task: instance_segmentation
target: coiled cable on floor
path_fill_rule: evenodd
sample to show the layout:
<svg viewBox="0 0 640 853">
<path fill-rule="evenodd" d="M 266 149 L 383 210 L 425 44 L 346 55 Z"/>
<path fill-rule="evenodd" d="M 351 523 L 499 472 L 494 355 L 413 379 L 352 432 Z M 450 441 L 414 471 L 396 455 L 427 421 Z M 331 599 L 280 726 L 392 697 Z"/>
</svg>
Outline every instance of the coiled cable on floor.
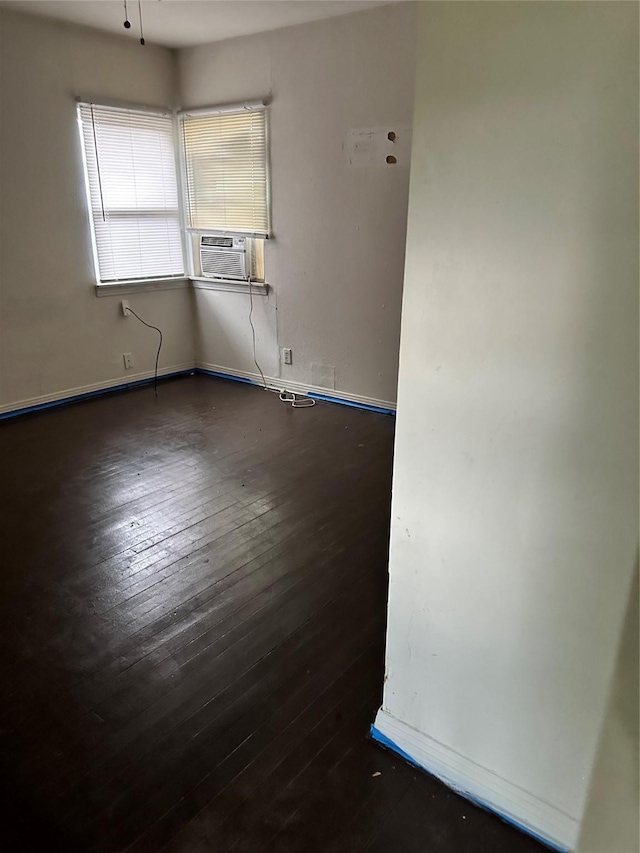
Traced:
<svg viewBox="0 0 640 853">
<path fill-rule="evenodd" d="M 284 390 L 279 393 L 279 399 L 283 402 L 290 403 L 293 408 L 305 408 L 314 406 L 316 402 L 314 399 L 304 395 Z"/>
</svg>

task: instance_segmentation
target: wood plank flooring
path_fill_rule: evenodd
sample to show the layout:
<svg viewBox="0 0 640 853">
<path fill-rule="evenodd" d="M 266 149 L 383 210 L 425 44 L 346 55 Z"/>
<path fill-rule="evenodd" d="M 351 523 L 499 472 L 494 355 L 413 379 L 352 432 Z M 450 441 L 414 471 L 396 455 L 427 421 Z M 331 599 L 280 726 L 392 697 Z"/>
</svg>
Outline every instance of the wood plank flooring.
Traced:
<svg viewBox="0 0 640 853">
<path fill-rule="evenodd" d="M 356 852 L 424 853 L 482 851 L 533 853 L 542 847 L 368 741 L 367 732 L 380 703 L 383 667 L 393 417 L 325 403 L 297 411 L 256 387 L 199 376 L 161 382 L 157 401 L 149 386 L 3 422 L 0 426 L 0 543 L 0 850 L 99 853 Z"/>
</svg>

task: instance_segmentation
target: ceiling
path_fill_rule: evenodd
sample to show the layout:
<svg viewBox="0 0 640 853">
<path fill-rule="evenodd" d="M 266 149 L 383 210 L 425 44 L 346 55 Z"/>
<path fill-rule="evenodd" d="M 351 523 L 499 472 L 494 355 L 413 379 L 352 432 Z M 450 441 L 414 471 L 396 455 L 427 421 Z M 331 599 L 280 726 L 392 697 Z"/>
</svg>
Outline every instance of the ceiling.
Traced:
<svg viewBox="0 0 640 853">
<path fill-rule="evenodd" d="M 145 39 L 149 42 L 175 48 L 210 42 L 322 19 L 386 4 L 391 0 L 141 0 Z M 1 6 L 23 12 L 76 23 L 120 34 L 135 39 L 139 38 L 138 0 L 128 0 L 129 19 L 132 25 L 128 31 L 124 27 L 124 0 L 6 0 Z"/>
</svg>

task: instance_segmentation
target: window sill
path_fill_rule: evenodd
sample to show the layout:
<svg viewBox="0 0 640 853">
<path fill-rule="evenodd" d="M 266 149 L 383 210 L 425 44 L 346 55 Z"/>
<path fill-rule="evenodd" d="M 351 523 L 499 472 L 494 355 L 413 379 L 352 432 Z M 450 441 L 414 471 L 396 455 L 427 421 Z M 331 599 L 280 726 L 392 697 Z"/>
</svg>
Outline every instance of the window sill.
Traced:
<svg viewBox="0 0 640 853">
<path fill-rule="evenodd" d="M 190 283 L 188 278 L 177 278 L 173 278 L 126 281 L 100 284 L 95 285 L 96 296 L 101 297 L 114 296 L 118 296 L 143 292 L 159 291 L 188 288 Z"/>
<path fill-rule="evenodd" d="M 153 279 L 127 281 L 99 284 L 95 284 L 95 292 L 97 297 L 104 297 L 130 295 L 143 292 L 150 292 L 189 288 L 190 287 L 197 289 L 243 293 L 249 293 L 249 287 L 248 283 L 231 280 L 218 280 L 196 277 Z M 252 282 L 251 291 L 256 296 L 268 294 L 269 285 L 263 282 Z"/>
<path fill-rule="evenodd" d="M 221 291 L 244 293 L 249 293 L 249 287 L 248 283 L 231 280 L 219 280 L 197 277 L 191 277 L 190 280 L 193 287 L 197 289 Z M 262 282 L 252 282 L 251 287 L 251 292 L 255 295 L 268 295 L 269 284 Z"/>
</svg>

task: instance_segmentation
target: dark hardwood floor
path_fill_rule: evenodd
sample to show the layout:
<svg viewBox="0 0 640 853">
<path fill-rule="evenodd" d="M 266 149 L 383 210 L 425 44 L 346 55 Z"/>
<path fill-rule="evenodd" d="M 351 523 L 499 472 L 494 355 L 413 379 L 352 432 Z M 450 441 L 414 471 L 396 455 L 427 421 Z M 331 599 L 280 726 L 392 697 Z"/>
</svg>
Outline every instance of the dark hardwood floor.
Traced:
<svg viewBox="0 0 640 853">
<path fill-rule="evenodd" d="M 158 401 L 149 386 L 2 422 L 0 468 L 2 568 L 0 575 L 0 850 L 166 853 L 293 851 L 420 853 L 479 851 L 536 852 L 541 846 L 370 742 L 366 734 L 381 700 L 393 417 L 325 403 L 296 411 L 267 392 L 245 385 L 198 376 L 161 382 Z"/>
</svg>

